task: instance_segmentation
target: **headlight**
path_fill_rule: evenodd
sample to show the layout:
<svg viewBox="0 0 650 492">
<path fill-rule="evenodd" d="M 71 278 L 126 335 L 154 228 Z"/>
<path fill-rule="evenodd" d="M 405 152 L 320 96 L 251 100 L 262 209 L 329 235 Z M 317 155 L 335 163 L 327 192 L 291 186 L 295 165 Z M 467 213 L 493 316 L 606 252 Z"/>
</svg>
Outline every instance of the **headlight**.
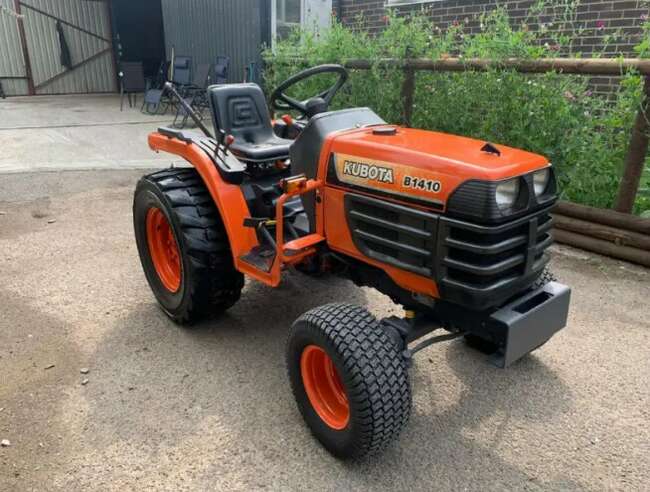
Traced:
<svg viewBox="0 0 650 492">
<path fill-rule="evenodd" d="M 497 204 L 500 210 L 506 210 L 513 207 L 518 197 L 520 189 L 520 181 L 518 178 L 503 182 L 497 185 L 495 195 Z"/>
<path fill-rule="evenodd" d="M 533 174 L 533 178 L 534 192 L 536 197 L 540 196 L 546 191 L 550 178 L 550 170 L 548 168 L 538 171 Z"/>
</svg>

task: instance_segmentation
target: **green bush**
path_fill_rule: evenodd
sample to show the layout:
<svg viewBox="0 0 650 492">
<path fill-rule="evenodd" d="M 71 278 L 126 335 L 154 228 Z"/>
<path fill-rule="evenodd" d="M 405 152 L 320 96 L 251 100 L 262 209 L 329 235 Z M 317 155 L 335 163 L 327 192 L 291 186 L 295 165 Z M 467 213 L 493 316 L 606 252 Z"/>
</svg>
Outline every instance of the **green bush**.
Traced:
<svg viewBox="0 0 650 492">
<path fill-rule="evenodd" d="M 598 207 L 611 207 L 615 199 L 631 128 L 642 97 L 642 78 L 634 72 L 624 73 L 618 90 L 608 98 L 593 94 L 585 77 L 553 73 L 529 75 L 496 68 L 487 72 L 439 73 L 417 72 L 413 123 L 415 127 L 464 135 L 521 148 L 547 156 L 555 165 L 561 185 L 563 198 Z M 531 12 L 530 24 L 538 25 L 537 29 L 529 29 L 526 22 L 514 27 L 505 11 L 499 8 L 480 17 L 481 33 L 465 35 L 463 22 L 442 30 L 433 25 L 424 12 L 402 17 L 391 14 L 386 17 L 386 28 L 374 37 L 362 30 L 363 18 L 356 26 L 348 27 L 335 23 L 331 29 L 319 37 L 297 31 L 287 40 L 278 42 L 275 50 L 266 52 L 265 86 L 271 89 L 298 70 L 322 63 L 340 63 L 346 60 L 417 57 L 439 59 L 450 56 L 487 58 L 495 60 L 508 57 L 533 58 L 557 56 L 558 52 L 580 57 L 573 49 L 576 36 L 585 34 L 584 30 L 574 27 L 572 32 L 566 26 L 575 24 L 570 6 L 561 9 L 555 25 L 565 26 L 556 34 L 546 32 L 533 17 L 548 13 L 544 2 L 539 2 Z M 389 122 L 400 123 L 402 119 L 401 91 L 403 72 L 399 69 L 382 69 L 376 63 L 370 71 L 351 71 L 350 82 L 334 101 L 334 109 L 355 106 L 369 106 Z M 313 96 L 333 81 L 328 76 L 299 85 L 292 95 L 299 98 Z M 641 191 L 635 208 L 638 213 L 650 210 L 650 196 Z M 642 39 L 638 49 L 639 56 L 648 56 L 647 39 Z M 650 188 L 650 172 L 647 172 L 642 188 Z M 650 29 L 646 26 L 645 37 L 650 36 Z"/>
</svg>

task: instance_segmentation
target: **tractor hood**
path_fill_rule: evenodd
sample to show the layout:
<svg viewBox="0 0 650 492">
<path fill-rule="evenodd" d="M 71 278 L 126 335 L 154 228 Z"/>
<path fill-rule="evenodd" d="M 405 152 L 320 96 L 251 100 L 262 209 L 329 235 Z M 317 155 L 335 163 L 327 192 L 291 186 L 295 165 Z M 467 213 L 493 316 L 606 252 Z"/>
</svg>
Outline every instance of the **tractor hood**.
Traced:
<svg viewBox="0 0 650 492">
<path fill-rule="evenodd" d="M 337 180 L 343 183 L 419 198 L 430 202 L 445 203 L 450 194 L 462 183 L 468 180 L 498 181 L 517 176 L 548 166 L 548 160 L 542 156 L 521 150 L 470 138 L 436 132 L 382 125 L 334 133 L 331 137 L 330 153 L 334 156 Z"/>
</svg>

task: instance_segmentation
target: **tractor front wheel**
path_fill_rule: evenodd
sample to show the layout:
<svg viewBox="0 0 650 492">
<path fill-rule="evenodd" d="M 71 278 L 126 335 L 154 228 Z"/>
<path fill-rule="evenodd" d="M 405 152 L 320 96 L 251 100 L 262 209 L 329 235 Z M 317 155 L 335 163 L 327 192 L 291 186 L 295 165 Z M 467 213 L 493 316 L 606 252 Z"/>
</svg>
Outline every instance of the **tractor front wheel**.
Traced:
<svg viewBox="0 0 650 492">
<path fill-rule="evenodd" d="M 381 451 L 386 445 L 395 439 L 408 421 L 411 407 L 411 393 L 407 367 L 399 350 L 380 327 L 376 318 L 362 307 L 346 304 L 329 304 L 308 311 L 294 323 L 288 342 L 286 355 L 289 379 L 300 411 L 312 433 L 332 454 L 342 458 L 358 458 Z"/>
<path fill-rule="evenodd" d="M 231 307 L 239 298 L 244 282 L 243 275 L 234 268 L 227 235 L 220 216 L 214 202 L 196 170 L 191 168 L 162 170 L 142 178 L 136 188 L 133 209 L 134 226 L 138 251 L 145 275 L 154 294 L 166 314 L 179 323 L 190 324 L 212 314 L 217 314 Z"/>
</svg>

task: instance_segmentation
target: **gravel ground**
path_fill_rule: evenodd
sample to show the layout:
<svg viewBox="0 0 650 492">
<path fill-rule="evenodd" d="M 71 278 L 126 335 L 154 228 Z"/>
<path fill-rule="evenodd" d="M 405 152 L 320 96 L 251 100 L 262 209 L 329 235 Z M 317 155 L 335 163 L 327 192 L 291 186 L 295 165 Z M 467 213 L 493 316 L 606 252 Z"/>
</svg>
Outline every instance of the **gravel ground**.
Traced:
<svg viewBox="0 0 650 492">
<path fill-rule="evenodd" d="M 118 490 L 151 488 L 173 490 L 523 490 L 647 490 L 650 464 L 649 388 L 650 368 L 650 276 L 647 270 L 567 248 L 554 248 L 555 274 L 574 288 L 570 325 L 539 351 L 504 372 L 487 364 L 485 357 L 457 341 L 432 347 L 419 354 L 413 367 L 414 409 L 408 429 L 384 455 L 357 463 L 342 463 L 328 455 L 308 433 L 292 399 L 282 360 L 287 327 L 299 314 L 316 305 L 340 299 L 365 305 L 380 316 L 399 311 L 385 297 L 338 279 L 314 280 L 290 273 L 279 290 L 248 282 L 242 300 L 226 315 L 189 330 L 176 327 L 158 310 L 140 268 L 132 233 L 131 196 L 139 171 L 8 174 L 0 178 L 0 401 L 0 438 L 9 440 L 10 446 L 0 448 L 0 490 Z"/>
</svg>

